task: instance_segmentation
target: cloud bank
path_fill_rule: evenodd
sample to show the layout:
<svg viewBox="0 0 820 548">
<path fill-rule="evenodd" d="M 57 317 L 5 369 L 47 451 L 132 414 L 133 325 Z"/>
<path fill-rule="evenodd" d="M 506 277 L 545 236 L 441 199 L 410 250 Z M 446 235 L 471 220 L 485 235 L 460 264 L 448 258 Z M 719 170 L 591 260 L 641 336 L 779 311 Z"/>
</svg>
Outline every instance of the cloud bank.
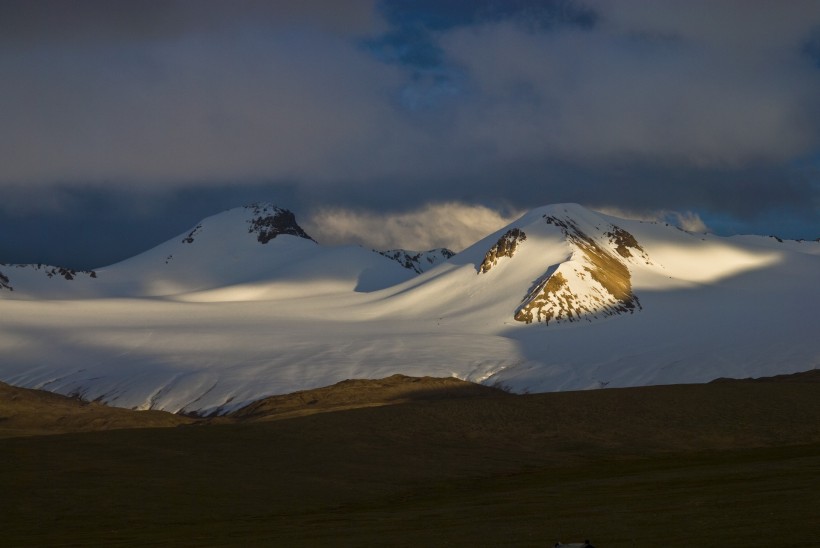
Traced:
<svg viewBox="0 0 820 548">
<path fill-rule="evenodd" d="M 250 188 L 289 189 L 296 202 L 281 205 L 303 211 L 327 208 L 338 213 L 339 231 L 355 224 L 338 211 L 431 213 L 430 203 L 478 204 L 498 211 L 572 201 L 595 207 L 616 207 L 645 213 L 660 210 L 697 211 L 747 220 L 776 213 L 816 223 L 820 199 L 820 12 L 812 0 L 653 1 L 617 0 L 482 2 L 331 1 L 193 0 L 9 0 L 0 4 L 0 188 L 28 211 L 74 208 L 76 190 L 149 193 L 159 201 L 183 193 L 229 188 L 220 196 L 247 195 Z M 202 214 L 238 204 L 214 201 Z M 74 210 L 87 216 L 92 202 Z"/>
<path fill-rule="evenodd" d="M 442 84 L 378 60 L 353 38 L 376 34 L 384 26 L 371 2 L 355 2 L 343 10 L 334 2 L 271 3 L 247 0 L 227 6 L 224 2 L 145 2 L 138 9 L 128 2 L 13 2 L 4 4 L 0 64 L 7 82 L 0 90 L 3 123 L 0 132 L 0 180 L 3 184 L 108 181 L 112 184 L 181 184 L 295 178 L 307 184 L 357 180 L 372 183 L 387 177 L 469 176 L 477 163 L 483 168 L 550 158 L 580 162 L 647 161 L 701 167 L 784 162 L 817 148 L 820 72 L 799 49 L 820 21 L 810 2 L 652 2 L 589 2 L 599 16 L 593 28 L 565 27 L 543 32 L 521 24 L 521 17 L 447 29 L 433 36 L 446 61 L 463 79 L 448 78 L 449 94 L 441 92 Z M 408 111 L 397 99 L 402 94 L 431 95 L 425 111 Z"/>
<path fill-rule="evenodd" d="M 458 252 L 491 233 L 509 224 L 520 215 L 515 213 L 505 215 L 483 206 L 455 203 L 438 203 L 402 213 L 372 213 L 339 208 L 321 209 L 312 213 L 303 224 L 307 232 L 322 244 L 335 245 L 355 243 L 378 250 L 398 248 L 419 251 L 445 247 Z"/>
</svg>

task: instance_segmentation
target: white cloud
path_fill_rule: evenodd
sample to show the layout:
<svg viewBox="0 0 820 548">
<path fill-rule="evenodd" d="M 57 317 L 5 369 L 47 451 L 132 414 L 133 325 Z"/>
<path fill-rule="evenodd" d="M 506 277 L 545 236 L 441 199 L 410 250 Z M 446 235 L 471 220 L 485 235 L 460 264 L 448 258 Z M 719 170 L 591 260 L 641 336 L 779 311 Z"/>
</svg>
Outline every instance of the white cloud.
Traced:
<svg viewBox="0 0 820 548">
<path fill-rule="evenodd" d="M 657 210 L 650 210 L 646 211 L 632 210 L 614 206 L 606 206 L 604 207 L 594 207 L 595 210 L 610 216 L 626 219 L 645 221 L 661 222 L 668 223 L 690 232 L 711 232 L 711 230 L 701 218 L 697 212 L 689 211 Z"/>
<path fill-rule="evenodd" d="M 672 212 L 671 214 L 674 224 L 684 230 L 691 232 L 710 232 L 711 230 L 700 217 L 697 213 L 687 211 L 683 212 Z"/>
<path fill-rule="evenodd" d="M 458 252 L 516 219 L 518 214 L 503 214 L 483 206 L 458 203 L 430 204 L 417 210 L 400 213 L 384 213 L 358 212 L 341 208 L 327 208 L 314 211 L 302 225 L 309 234 L 322 244 L 333 245 L 355 243 L 379 250 L 398 248 L 419 251 L 442 247 Z"/>
</svg>

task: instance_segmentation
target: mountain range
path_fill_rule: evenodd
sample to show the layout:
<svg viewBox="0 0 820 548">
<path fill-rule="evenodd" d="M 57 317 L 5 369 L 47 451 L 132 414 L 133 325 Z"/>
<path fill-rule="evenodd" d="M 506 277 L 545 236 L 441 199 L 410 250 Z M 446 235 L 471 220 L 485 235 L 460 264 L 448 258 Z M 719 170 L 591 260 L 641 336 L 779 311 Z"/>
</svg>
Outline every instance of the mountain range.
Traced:
<svg viewBox="0 0 820 548">
<path fill-rule="evenodd" d="M 787 241 L 765 236 L 725 237 L 689 232 L 665 223 L 619 219 L 570 203 L 537 208 L 457 254 L 445 249 L 372 251 L 359 246 L 326 247 L 316 242 L 299 226 L 292 212 L 270 204 L 255 204 L 214 215 L 174 238 L 126 261 L 91 271 L 77 271 L 50 265 L 0 265 L 0 380 L 18 386 L 43 389 L 122 407 L 202 414 L 223 414 L 266 396 L 329 385 L 350 378 L 381 378 L 396 374 L 461 378 L 523 393 L 710 381 L 720 377 L 757 377 L 811 370 L 820 366 L 818 327 L 820 241 Z"/>
</svg>

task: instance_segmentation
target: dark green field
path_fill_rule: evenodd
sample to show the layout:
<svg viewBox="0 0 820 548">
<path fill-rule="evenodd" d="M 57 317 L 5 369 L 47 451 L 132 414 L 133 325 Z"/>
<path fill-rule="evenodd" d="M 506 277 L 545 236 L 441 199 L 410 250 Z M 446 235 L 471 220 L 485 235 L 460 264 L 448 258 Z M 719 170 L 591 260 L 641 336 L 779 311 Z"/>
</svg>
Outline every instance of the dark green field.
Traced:
<svg viewBox="0 0 820 548">
<path fill-rule="evenodd" d="M 365 397 L 355 410 L 349 400 L 360 387 L 346 386 L 345 410 L 296 416 L 290 403 L 284 420 L 262 415 L 188 425 L 21 437 L 0 438 L 0 545 L 5 546 L 275 546 L 546 546 L 589 538 L 597 547 L 818 545 L 820 534 L 820 385 L 809 376 L 786 382 L 738 382 L 515 396 L 470 388 L 461 396 L 431 381 L 417 383 L 417 397 Z M 306 409 L 320 407 L 329 395 L 302 395 Z M 18 416 L 5 409 L 6 436 Z"/>
</svg>

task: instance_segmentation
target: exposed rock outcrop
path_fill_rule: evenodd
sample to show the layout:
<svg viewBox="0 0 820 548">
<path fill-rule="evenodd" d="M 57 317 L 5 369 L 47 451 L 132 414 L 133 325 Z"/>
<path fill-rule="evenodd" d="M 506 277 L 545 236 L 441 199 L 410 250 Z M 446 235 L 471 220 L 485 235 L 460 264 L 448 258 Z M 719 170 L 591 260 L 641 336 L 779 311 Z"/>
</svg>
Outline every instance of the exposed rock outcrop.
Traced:
<svg viewBox="0 0 820 548">
<path fill-rule="evenodd" d="M 512 228 L 502 235 L 494 246 L 486 253 L 483 261 L 479 267 L 478 272 L 485 273 L 497 264 L 499 258 L 505 257 L 512 258 L 521 242 L 526 241 L 526 234 L 518 228 Z"/>
<path fill-rule="evenodd" d="M 0 289 L 5 289 L 13 292 L 13 288 L 10 284 L 10 282 L 9 278 L 0 271 Z"/>
<path fill-rule="evenodd" d="M 397 249 L 376 252 L 397 262 L 405 268 L 420 274 L 434 266 L 443 262 L 453 257 L 456 253 L 446 248 L 439 248 L 420 252 Z"/>
<path fill-rule="evenodd" d="M 86 276 L 90 278 L 97 278 L 96 272 L 92 270 L 77 270 L 64 267 L 39 264 L 16 264 L 10 265 L 4 264 L 0 264 L 0 266 L 16 270 L 31 271 L 44 275 L 50 279 L 63 279 L 67 281 L 71 281 L 81 276 Z M 0 290 L 15 291 L 11 279 L 7 274 L 0 272 Z M 13 272 L 6 270 L 13 277 Z"/>
<path fill-rule="evenodd" d="M 633 294 L 629 269 L 623 261 L 634 256 L 633 252 L 648 260 L 642 248 L 630 233 L 613 225 L 610 231 L 603 234 L 614 248 L 614 252 L 606 249 L 606 244 L 584 233 L 572 219 L 544 216 L 546 223 L 559 227 L 573 250 L 570 260 L 560 264 L 531 290 L 524 298 L 514 317 L 517 321 L 528 323 L 536 321 L 548 324 L 552 320 L 569 322 L 633 312 L 641 307 L 638 297 Z"/>
<path fill-rule="evenodd" d="M 648 260 L 645 251 L 639 244 L 633 235 L 627 231 L 615 225 L 612 225 L 612 230 L 604 234 L 609 237 L 611 244 L 615 246 L 615 251 L 624 258 L 630 258 L 637 254 Z"/>
<path fill-rule="evenodd" d="M 282 234 L 297 236 L 314 241 L 296 222 L 294 214 L 289 210 L 276 207 L 269 204 L 254 204 L 245 207 L 253 213 L 253 217 L 248 221 L 249 225 L 248 233 L 257 233 L 257 238 L 259 242 L 264 244 Z"/>
<path fill-rule="evenodd" d="M 48 278 L 52 278 L 56 276 L 61 277 L 67 280 L 72 280 L 79 274 L 85 274 L 92 278 L 96 278 L 96 271 L 77 271 L 73 269 L 61 267 L 45 267 L 44 270 Z"/>
<path fill-rule="evenodd" d="M 200 232 L 202 228 L 202 224 L 199 224 L 189 233 L 187 237 L 183 238 L 182 243 L 187 243 L 189 244 L 194 242 L 194 236 L 195 236 Z"/>
</svg>

